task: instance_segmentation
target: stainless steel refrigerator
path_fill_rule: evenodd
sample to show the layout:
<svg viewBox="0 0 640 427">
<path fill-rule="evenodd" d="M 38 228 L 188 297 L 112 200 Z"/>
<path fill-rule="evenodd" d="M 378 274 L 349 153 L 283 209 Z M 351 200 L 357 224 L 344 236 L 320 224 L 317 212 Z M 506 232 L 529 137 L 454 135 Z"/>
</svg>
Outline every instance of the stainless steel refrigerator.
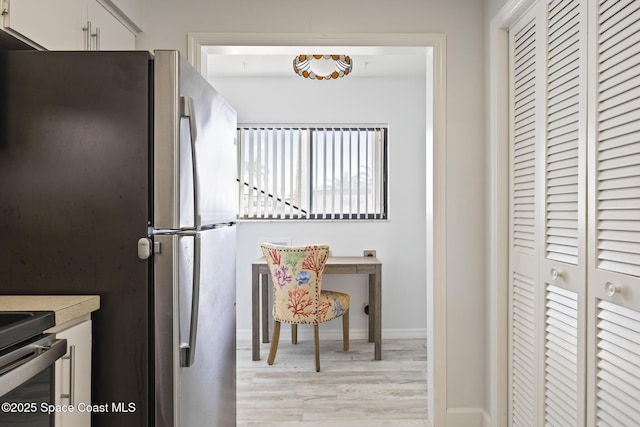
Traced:
<svg viewBox="0 0 640 427">
<path fill-rule="evenodd" d="M 236 112 L 176 51 L 136 52 L 56 52 L 0 51 L 0 293 L 5 294 L 100 294 L 102 307 L 93 316 L 92 403 L 133 403 L 135 410 L 125 413 L 93 413 L 93 427 L 160 426 L 235 426 L 236 415 L 235 394 L 235 288 Z"/>
</svg>

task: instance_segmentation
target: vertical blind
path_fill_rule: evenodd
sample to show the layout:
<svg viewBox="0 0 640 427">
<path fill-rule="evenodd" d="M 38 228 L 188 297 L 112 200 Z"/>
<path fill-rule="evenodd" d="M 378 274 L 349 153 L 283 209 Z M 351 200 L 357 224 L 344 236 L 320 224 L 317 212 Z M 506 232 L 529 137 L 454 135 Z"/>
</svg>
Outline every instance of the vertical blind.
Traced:
<svg viewBox="0 0 640 427">
<path fill-rule="evenodd" d="M 238 217 L 245 219 L 387 219 L 387 126 L 287 126 L 245 125 L 238 129 L 238 166 L 239 198 Z"/>
</svg>

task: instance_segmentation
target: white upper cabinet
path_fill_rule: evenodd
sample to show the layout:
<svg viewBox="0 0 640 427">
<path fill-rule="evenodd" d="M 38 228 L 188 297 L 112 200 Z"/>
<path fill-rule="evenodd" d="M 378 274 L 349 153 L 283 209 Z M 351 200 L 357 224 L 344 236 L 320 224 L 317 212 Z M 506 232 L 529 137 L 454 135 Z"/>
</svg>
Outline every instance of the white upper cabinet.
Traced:
<svg viewBox="0 0 640 427">
<path fill-rule="evenodd" d="M 48 50 L 135 50 L 135 34 L 97 0 L 58 0 L 54 2 L 49 0 L 0 0 L 2 5 L 2 29 L 7 32 L 35 47 Z"/>
<path fill-rule="evenodd" d="M 88 1 L 88 21 L 91 26 L 89 50 L 135 50 L 135 35 L 126 27 L 103 6 L 96 1 Z"/>
<path fill-rule="evenodd" d="M 82 30 L 87 21 L 86 6 L 86 0 L 59 0 L 54 2 L 45 0 L 2 0 L 3 29 L 21 40 L 38 47 L 53 50 L 84 50 L 85 37 Z"/>
</svg>

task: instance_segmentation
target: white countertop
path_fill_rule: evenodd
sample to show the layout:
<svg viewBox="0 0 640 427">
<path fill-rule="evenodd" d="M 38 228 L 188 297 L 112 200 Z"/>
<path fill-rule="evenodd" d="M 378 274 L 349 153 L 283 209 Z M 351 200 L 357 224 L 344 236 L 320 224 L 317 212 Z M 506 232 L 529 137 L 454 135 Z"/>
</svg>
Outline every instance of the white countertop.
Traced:
<svg viewBox="0 0 640 427">
<path fill-rule="evenodd" d="M 18 295 L 4 296 L 0 296 L 0 311 L 54 311 L 56 326 L 90 313 L 99 309 L 100 305 L 100 297 L 95 295 Z"/>
</svg>

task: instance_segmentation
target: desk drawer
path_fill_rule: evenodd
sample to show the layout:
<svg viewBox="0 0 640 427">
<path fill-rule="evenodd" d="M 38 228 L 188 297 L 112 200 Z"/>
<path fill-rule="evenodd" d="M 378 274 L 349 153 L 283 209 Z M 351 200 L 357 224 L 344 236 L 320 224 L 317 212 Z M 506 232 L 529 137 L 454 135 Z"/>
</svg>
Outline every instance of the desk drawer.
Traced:
<svg viewBox="0 0 640 427">
<path fill-rule="evenodd" d="M 324 274 L 356 274 L 358 271 L 357 267 L 352 265 L 326 265 L 324 270 Z"/>
</svg>

